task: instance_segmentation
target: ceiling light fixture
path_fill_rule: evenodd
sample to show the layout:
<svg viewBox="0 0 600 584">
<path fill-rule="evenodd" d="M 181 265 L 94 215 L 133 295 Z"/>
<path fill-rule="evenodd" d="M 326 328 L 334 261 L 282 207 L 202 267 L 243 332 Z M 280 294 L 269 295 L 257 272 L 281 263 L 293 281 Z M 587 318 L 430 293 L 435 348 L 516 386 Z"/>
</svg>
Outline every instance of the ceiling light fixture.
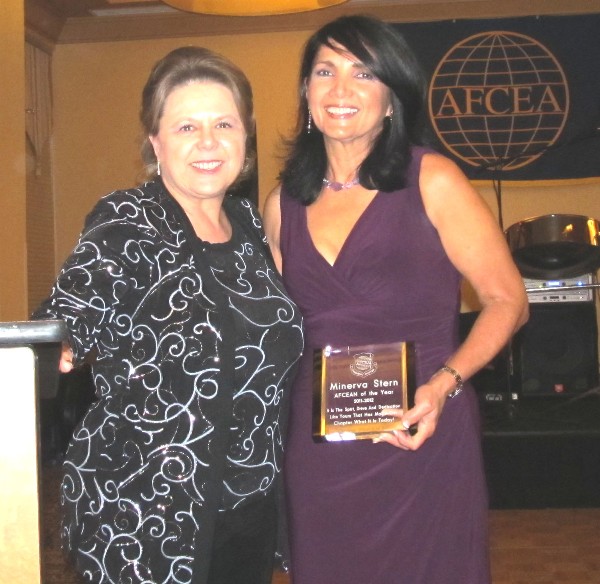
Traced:
<svg viewBox="0 0 600 584">
<path fill-rule="evenodd" d="M 204 14 L 236 16 L 259 16 L 285 14 L 311 11 L 342 4 L 349 0 L 162 0 L 167 4 L 181 10 Z"/>
</svg>

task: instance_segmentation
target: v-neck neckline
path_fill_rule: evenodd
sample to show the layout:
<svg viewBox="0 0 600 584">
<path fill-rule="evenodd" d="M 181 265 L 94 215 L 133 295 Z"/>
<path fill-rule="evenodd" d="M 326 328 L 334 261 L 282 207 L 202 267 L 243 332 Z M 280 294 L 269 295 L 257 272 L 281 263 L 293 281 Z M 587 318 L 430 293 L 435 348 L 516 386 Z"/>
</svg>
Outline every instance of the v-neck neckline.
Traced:
<svg viewBox="0 0 600 584">
<path fill-rule="evenodd" d="M 304 207 L 304 228 L 310 243 L 314 251 L 329 268 L 336 268 L 340 262 L 340 260 L 354 235 L 361 223 L 365 220 L 365 216 L 369 214 L 370 210 L 373 206 L 375 201 L 379 198 L 381 191 L 378 190 L 357 219 L 349 231 L 332 264 L 329 262 L 318 249 L 312 237 L 308 223 L 308 207 Z"/>
</svg>

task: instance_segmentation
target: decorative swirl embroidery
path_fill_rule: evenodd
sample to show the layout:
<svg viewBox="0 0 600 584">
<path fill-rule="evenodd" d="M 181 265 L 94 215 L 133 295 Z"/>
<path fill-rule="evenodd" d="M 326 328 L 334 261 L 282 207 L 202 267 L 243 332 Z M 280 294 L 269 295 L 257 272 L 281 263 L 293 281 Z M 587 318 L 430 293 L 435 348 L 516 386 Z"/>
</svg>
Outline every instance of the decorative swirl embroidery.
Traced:
<svg viewBox="0 0 600 584">
<path fill-rule="evenodd" d="M 100 583 L 143 582 L 178 584 L 193 582 L 194 541 L 205 520 L 207 491 L 213 459 L 211 444 L 215 429 L 213 406 L 221 394 L 219 371 L 221 338 L 218 314 L 195 267 L 195 259 L 176 217 L 158 201 L 163 194 L 154 182 L 139 189 L 117 192 L 105 197 L 91 214 L 76 249 L 65 263 L 51 295 L 37 315 L 42 318 L 62 318 L 67 322 L 76 359 L 95 349 L 98 355 L 93 374 L 98 398 L 75 431 L 67 454 L 61 491 L 65 517 L 62 531 L 67 547 L 74 551 L 80 571 L 91 581 Z M 269 490 L 281 466 L 282 441 L 278 406 L 302 347 L 301 317 L 256 245 L 245 241 L 236 247 L 228 269 L 213 268 L 214 278 L 228 297 L 241 333 L 235 353 L 236 377 L 245 381 L 234 392 L 231 438 L 223 501 L 231 508 L 251 495 Z M 257 231 L 262 227 L 253 205 L 241 203 Z"/>
</svg>

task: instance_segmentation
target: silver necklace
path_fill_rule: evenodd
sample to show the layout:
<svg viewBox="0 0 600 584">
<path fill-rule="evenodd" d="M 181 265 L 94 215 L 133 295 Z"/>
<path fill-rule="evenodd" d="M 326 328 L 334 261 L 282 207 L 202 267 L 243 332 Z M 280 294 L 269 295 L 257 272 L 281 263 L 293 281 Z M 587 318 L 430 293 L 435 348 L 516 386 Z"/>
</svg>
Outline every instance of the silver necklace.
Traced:
<svg viewBox="0 0 600 584">
<path fill-rule="evenodd" d="M 330 181 L 328 178 L 323 178 L 323 184 L 325 188 L 329 188 L 336 192 L 349 189 L 359 184 L 359 177 L 357 176 L 350 181 L 343 183 L 338 182 L 334 181 Z"/>
</svg>

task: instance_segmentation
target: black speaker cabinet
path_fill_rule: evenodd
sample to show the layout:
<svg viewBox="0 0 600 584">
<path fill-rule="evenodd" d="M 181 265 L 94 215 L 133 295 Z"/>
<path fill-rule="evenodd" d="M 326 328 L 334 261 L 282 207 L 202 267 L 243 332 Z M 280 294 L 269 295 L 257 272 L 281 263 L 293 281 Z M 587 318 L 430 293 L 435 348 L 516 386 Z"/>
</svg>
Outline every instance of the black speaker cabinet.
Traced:
<svg viewBox="0 0 600 584">
<path fill-rule="evenodd" d="M 598 386 L 598 337 L 595 302 L 574 302 L 572 303 L 543 303 L 530 305 L 530 319 L 515 336 L 512 342 L 511 353 L 512 363 L 511 390 L 519 399 L 534 396 L 561 396 L 581 393 Z"/>
</svg>

